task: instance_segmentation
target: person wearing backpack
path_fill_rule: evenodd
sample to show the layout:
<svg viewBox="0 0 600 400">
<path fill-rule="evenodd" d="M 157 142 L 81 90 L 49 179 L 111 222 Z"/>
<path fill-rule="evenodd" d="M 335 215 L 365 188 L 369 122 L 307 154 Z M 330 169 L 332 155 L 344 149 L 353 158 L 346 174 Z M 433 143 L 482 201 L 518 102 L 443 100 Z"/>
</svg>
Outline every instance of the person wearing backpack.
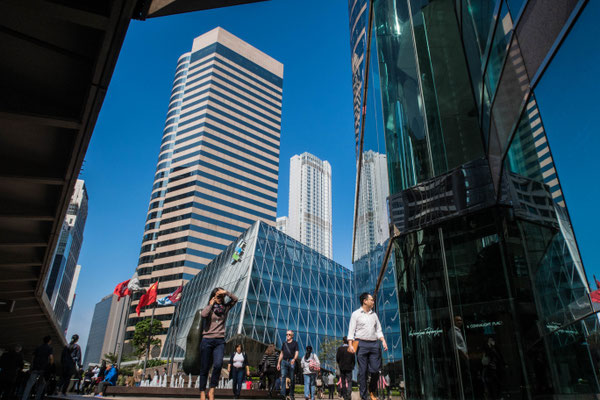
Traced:
<svg viewBox="0 0 600 400">
<path fill-rule="evenodd" d="M 265 386 L 269 392 L 269 397 L 272 397 L 273 391 L 275 388 L 275 383 L 277 372 L 277 366 L 279 355 L 276 350 L 274 344 L 269 344 L 259 365 L 259 368 L 261 376 L 261 380 Z"/>
<path fill-rule="evenodd" d="M 244 376 L 244 372 L 249 378 L 250 374 L 248 363 L 248 358 L 245 352 L 243 352 L 243 348 L 242 344 L 237 344 L 235 350 L 230 359 L 230 362 L 228 368 L 229 376 L 233 381 L 233 391 L 234 399 L 239 399 L 241 393 L 241 389 Z"/>
<path fill-rule="evenodd" d="M 290 378 L 290 384 L 289 386 L 290 390 L 289 397 L 293 400 L 294 396 L 295 380 L 295 368 L 296 366 L 295 361 L 298 356 L 298 345 L 294 339 L 294 332 L 289 329 L 286 333 L 286 342 L 283 343 L 282 350 L 279 355 L 277 367 L 277 371 L 281 371 L 281 395 L 282 399 L 286 399 L 286 378 Z"/>
<path fill-rule="evenodd" d="M 305 356 L 302 358 L 301 363 L 304 379 L 304 392 L 305 400 L 315 400 L 315 383 L 317 374 L 320 370 L 320 363 L 317 355 L 313 353 L 313 350 L 311 346 L 307 346 Z"/>
</svg>

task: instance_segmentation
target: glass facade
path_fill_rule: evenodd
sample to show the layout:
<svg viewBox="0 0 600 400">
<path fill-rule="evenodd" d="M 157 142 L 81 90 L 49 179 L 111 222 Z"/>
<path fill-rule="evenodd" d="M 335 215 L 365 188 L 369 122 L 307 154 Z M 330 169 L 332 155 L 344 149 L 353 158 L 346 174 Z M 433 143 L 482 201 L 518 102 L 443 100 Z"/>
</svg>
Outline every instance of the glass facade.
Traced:
<svg viewBox="0 0 600 400">
<path fill-rule="evenodd" d="M 586 5 L 586 1 L 566 1 L 559 4 L 521 0 L 376 0 L 367 2 L 366 11 L 373 21 L 362 21 L 366 36 L 360 85 L 363 114 L 357 117 L 357 191 L 355 210 L 353 257 L 356 285 L 375 289 L 377 308 L 393 349 L 383 363 L 394 382 L 404 381 L 408 399 L 481 399 L 589 396 L 599 392 L 594 355 L 587 341 L 598 322 L 589 298 L 589 287 L 535 95 L 535 87 L 550 59 Z M 387 178 L 374 183 L 369 162 L 375 152 L 387 161 Z M 377 217 L 388 223 L 388 238 L 369 239 Z M 381 213 L 369 192 L 387 193 L 387 212 Z M 351 18 L 354 1 L 349 2 Z"/>
<path fill-rule="evenodd" d="M 208 303 L 210 293 L 214 287 L 222 287 L 238 296 L 239 301 L 229 313 L 226 328 L 226 340 L 258 344 L 257 350 L 249 354 L 251 361 L 256 361 L 269 343 L 274 343 L 279 349 L 285 340 L 285 334 L 288 329 L 293 330 L 302 355 L 306 346 L 310 345 L 318 354 L 321 341 L 327 338 L 339 340 L 346 335 L 353 304 L 352 272 L 271 226 L 257 221 L 231 245 L 212 261 L 184 287 L 177 323 L 171 325 L 167 338 L 167 352 L 173 351 L 168 346 L 175 344 L 175 357 L 183 357 L 186 349 L 186 339 L 196 312 Z"/>
</svg>

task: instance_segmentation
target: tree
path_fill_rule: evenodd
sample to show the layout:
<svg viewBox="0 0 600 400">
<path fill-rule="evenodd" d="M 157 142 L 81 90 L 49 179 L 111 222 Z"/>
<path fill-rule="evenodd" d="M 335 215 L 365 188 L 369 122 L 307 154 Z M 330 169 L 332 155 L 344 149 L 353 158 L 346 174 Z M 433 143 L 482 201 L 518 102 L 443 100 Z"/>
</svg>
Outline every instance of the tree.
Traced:
<svg viewBox="0 0 600 400">
<path fill-rule="evenodd" d="M 116 364 L 118 359 L 118 354 L 114 353 L 108 353 L 104 354 L 104 359 L 106 359 L 109 363 L 114 364 Z"/>
<path fill-rule="evenodd" d="M 162 332 L 162 323 L 156 319 L 152 320 L 152 327 L 151 327 L 149 318 L 136 323 L 134 334 L 132 340 L 132 344 L 134 348 L 134 354 L 140 358 L 145 355 L 149 339 L 150 341 L 150 347 L 155 346 L 161 346 L 161 340 L 153 337 Z"/>
<path fill-rule="evenodd" d="M 336 361 L 337 349 L 341 344 L 341 339 L 335 339 L 337 338 L 326 336 L 321 342 L 319 349 L 320 350 L 318 356 L 321 363 L 322 367 L 330 371 L 335 372 L 336 370 Z"/>
</svg>

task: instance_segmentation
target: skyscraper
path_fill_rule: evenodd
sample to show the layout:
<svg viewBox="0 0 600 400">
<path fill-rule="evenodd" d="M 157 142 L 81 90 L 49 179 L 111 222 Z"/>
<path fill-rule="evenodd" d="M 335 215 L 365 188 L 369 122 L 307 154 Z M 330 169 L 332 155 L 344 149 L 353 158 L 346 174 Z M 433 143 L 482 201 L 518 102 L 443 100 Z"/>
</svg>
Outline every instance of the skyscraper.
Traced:
<svg viewBox="0 0 600 400">
<path fill-rule="evenodd" d="M 80 267 L 77 263 L 83 239 L 83 234 L 88 212 L 88 197 L 86 188 L 83 180 L 77 180 L 74 190 L 61 231 L 60 237 L 55 251 L 52 264 L 45 287 L 45 291 L 59 323 L 65 332 L 68 327 L 71 314 Z"/>
<path fill-rule="evenodd" d="M 84 369 L 90 363 L 99 363 L 103 359 L 105 354 L 110 353 L 117 354 L 119 351 L 120 339 L 123 333 L 122 330 L 124 327 L 122 321 L 125 315 L 127 303 L 126 299 L 119 302 L 114 294 L 110 294 L 101 299 L 95 306 L 90 327 L 87 344 L 83 359 Z"/>
<path fill-rule="evenodd" d="M 166 294 L 193 277 L 257 219 L 275 227 L 278 179 L 283 72 L 282 64 L 221 28 L 217 28 L 194 39 L 191 51 L 182 55 L 178 61 L 162 140 L 137 271 L 142 285 L 147 286 L 160 279 L 158 295 Z M 163 307 L 156 311 L 156 318 L 162 321 L 166 332 L 174 307 Z M 133 299 L 126 338 L 130 338 L 138 318 L 133 312 L 138 298 Z"/>
<path fill-rule="evenodd" d="M 290 180 L 288 222 L 288 234 L 297 240 L 327 257 L 332 259 L 332 230 L 331 167 L 328 161 L 323 161 L 309 153 L 305 153 L 291 157 L 290 162 Z"/>
<path fill-rule="evenodd" d="M 354 244 L 354 273 L 357 286 L 375 287 L 377 309 L 385 331 L 400 334 L 401 360 L 392 352 L 384 353 L 384 370 L 389 371 L 393 386 L 404 380 L 408 399 L 477 399 L 489 397 L 566 398 L 576 395 L 591 397 L 600 391 L 588 335 L 599 327 L 589 296 L 589 288 L 542 120 L 543 111 L 536 98 L 536 88 L 556 53 L 587 5 L 587 1 L 561 3 L 504 0 L 482 1 L 349 0 L 358 174 Z M 372 197 L 372 154 L 386 154 L 387 182 L 379 181 L 387 195 L 390 238 L 382 246 L 364 247 L 373 219 L 362 217 L 378 211 Z M 508 367 L 505 373 L 496 368 L 499 360 Z"/>
</svg>

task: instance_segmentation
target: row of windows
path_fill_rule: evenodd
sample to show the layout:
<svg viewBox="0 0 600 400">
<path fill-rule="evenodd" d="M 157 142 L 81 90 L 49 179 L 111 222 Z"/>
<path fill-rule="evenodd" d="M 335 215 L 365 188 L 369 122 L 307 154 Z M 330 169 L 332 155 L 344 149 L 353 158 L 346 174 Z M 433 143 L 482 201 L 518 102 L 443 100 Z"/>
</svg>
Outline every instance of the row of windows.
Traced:
<svg viewBox="0 0 600 400">
<path fill-rule="evenodd" d="M 221 244 L 217 243 L 191 236 L 185 236 L 163 241 L 156 244 L 156 247 L 162 247 L 180 243 L 188 242 L 203 245 L 221 250 L 223 250 L 228 246 Z"/>
<path fill-rule="evenodd" d="M 188 73 L 188 79 L 194 78 L 210 68 L 215 68 L 229 76 L 233 76 L 254 89 L 271 97 L 277 100 L 280 100 L 282 96 L 282 90 L 280 85 L 276 88 L 266 85 L 258 79 L 246 73 L 227 61 L 220 59 L 215 55 L 193 66 Z M 233 73 L 227 69 L 234 71 Z"/>
<path fill-rule="evenodd" d="M 200 84 L 193 88 L 194 83 L 210 77 L 210 84 L 212 85 L 219 84 L 216 86 L 223 89 L 227 92 L 231 92 L 242 95 L 250 96 L 277 110 L 281 110 L 281 99 L 269 95 L 262 90 L 258 90 L 259 94 L 254 92 L 244 86 L 253 86 L 240 78 L 235 82 L 230 74 L 223 73 L 217 67 L 204 76 L 192 81 L 188 82 L 184 99 L 184 103 L 195 97 L 196 93 L 191 93 L 196 89 L 202 87 L 205 83 Z"/>
<path fill-rule="evenodd" d="M 238 92 L 234 92 L 229 88 L 222 84 L 217 82 L 211 82 L 211 88 L 186 96 L 186 102 L 198 97 L 206 91 L 210 91 L 215 93 L 222 97 L 233 100 L 234 99 L 229 96 L 233 94 L 244 102 L 243 105 L 247 107 L 246 103 L 251 104 L 263 112 L 269 113 L 271 116 L 280 120 L 281 114 L 281 107 L 263 101 L 264 105 L 250 97 Z M 181 106 L 181 110 L 183 111 L 199 103 L 199 101 L 197 100 Z M 265 106 L 265 103 L 276 110 L 275 111 Z M 250 108 L 249 108 L 249 110 L 255 110 Z"/>
<path fill-rule="evenodd" d="M 222 232 L 216 231 L 206 228 L 202 227 L 192 224 L 188 224 L 180 226 L 171 228 L 159 232 L 158 236 L 161 236 L 173 233 L 189 230 L 198 232 L 203 233 L 210 236 L 217 237 L 227 240 L 232 241 L 238 238 L 237 237 L 226 234 Z"/>
<path fill-rule="evenodd" d="M 268 109 L 261 106 L 255 103 L 259 110 L 248 106 L 248 104 L 239 101 L 219 91 L 217 91 L 211 88 L 209 92 L 223 98 L 227 101 L 237 105 L 239 107 L 247 112 L 253 113 L 266 120 L 271 122 L 276 125 L 280 125 L 280 120 L 274 118 L 270 116 L 263 113 L 263 111 L 268 111 Z M 197 104 L 203 101 L 209 100 L 216 103 L 228 108 L 232 108 L 231 105 L 220 100 L 215 98 L 214 96 L 206 96 L 205 98 L 199 99 L 194 102 L 194 103 L 186 105 L 182 110 L 184 110 L 190 107 L 195 103 Z M 194 113 L 196 111 L 193 109 L 180 115 L 182 119 Z M 186 101 L 192 98 L 195 98 L 197 94 L 194 94 L 194 96 L 186 99 Z M 237 111 L 240 108 L 233 108 Z M 268 127 L 270 125 L 264 125 Z"/>
<path fill-rule="evenodd" d="M 210 253 L 190 248 L 184 248 L 180 249 L 172 250 L 156 254 L 155 259 L 159 259 L 169 257 L 186 254 L 209 259 L 209 260 L 215 257 L 215 254 Z"/>
<path fill-rule="evenodd" d="M 236 128 L 228 130 L 218 127 L 216 124 L 211 122 L 210 120 L 216 121 L 218 124 L 220 120 L 211 115 L 207 119 L 207 120 L 194 125 L 194 129 L 196 129 L 204 127 L 213 130 L 226 136 L 241 142 L 262 152 L 278 158 L 279 154 L 278 151 L 272 150 L 273 148 L 278 149 L 278 147 L 272 143 L 264 140 L 265 139 L 252 133 Z M 187 141 L 203 135 L 211 135 L 211 133 L 204 131 L 202 131 L 176 140 L 175 144 L 178 145 Z M 249 137 L 257 141 L 258 143 L 247 140 L 248 136 Z"/>
<path fill-rule="evenodd" d="M 163 282 L 182 279 L 183 275 L 183 273 L 176 273 L 178 274 L 174 274 L 160 277 L 160 281 Z M 140 280 L 140 284 L 142 287 L 146 287 L 158 281 L 158 277 L 152 277 L 154 278 L 146 279 L 142 279 Z M 168 289 L 162 289 L 165 290 L 173 291 L 173 287 Z M 160 282 L 159 285 L 160 287 Z"/>
<path fill-rule="evenodd" d="M 272 211 L 276 212 L 276 206 L 271 206 L 261 202 L 248 198 L 244 195 L 240 195 L 239 192 L 223 189 L 202 181 L 192 181 L 168 189 L 168 193 L 190 187 L 194 186 L 199 187 L 234 198 L 247 203 Z"/>
<path fill-rule="evenodd" d="M 249 188 L 247 184 L 245 185 L 236 183 L 224 178 L 218 177 L 205 171 L 201 171 L 195 170 L 170 179 L 169 183 L 177 182 L 179 180 L 191 177 L 192 176 L 200 176 L 228 185 L 228 186 L 263 198 L 269 201 L 276 202 L 277 200 L 276 196 L 267 194 L 263 192 L 259 191 Z M 263 184 L 257 183 L 257 185 L 265 189 L 274 194 L 275 191 L 271 188 Z M 169 191 L 178 189 L 171 188 Z M 246 179 L 245 182 L 249 182 Z"/>
<path fill-rule="evenodd" d="M 278 183 L 277 179 L 260 173 L 252 169 L 240 165 L 232 161 L 227 160 L 208 152 L 201 152 L 204 158 L 209 158 L 215 161 L 232 167 L 232 169 L 227 169 L 219 167 L 206 161 L 197 159 L 183 165 L 179 165 L 180 169 L 184 169 L 196 165 L 208 164 L 210 168 L 231 176 L 238 177 L 242 180 L 247 180 L 249 179 L 231 171 L 239 170 L 263 179 L 274 184 Z M 175 162 L 181 161 L 194 156 L 190 155 L 186 155 L 186 156 L 178 158 Z M 193 154 L 196 155 L 200 155 L 200 151 Z M 172 172 L 177 171 L 175 167 Z"/>
<path fill-rule="evenodd" d="M 228 107 L 224 107 L 228 110 L 224 111 L 210 104 L 208 104 L 196 108 L 193 112 L 198 112 L 204 110 L 218 114 L 240 125 L 247 127 L 260 133 L 271 139 L 278 141 L 279 137 L 280 127 L 274 128 L 266 125 L 261 121 L 242 112 Z M 200 115 L 180 123 L 178 127 L 182 128 L 187 125 L 204 117 L 204 114 Z M 234 112 L 256 123 L 254 125 L 232 115 Z M 185 128 L 177 131 L 180 135 L 189 131 Z M 265 130 L 258 126 L 257 124 L 259 124 L 263 127 L 277 133 L 272 133 Z"/>
<path fill-rule="evenodd" d="M 180 195 L 171 197 L 164 200 L 164 203 L 167 203 L 193 196 L 202 198 L 209 201 L 239 210 L 252 215 L 263 218 L 266 220 L 274 220 L 273 216 L 242 206 L 236 203 L 229 202 L 219 198 L 197 191 L 192 191 Z"/>
<path fill-rule="evenodd" d="M 275 161 L 244 147 L 243 151 L 233 152 L 217 147 L 213 144 L 205 142 L 205 137 L 230 147 L 236 148 L 238 145 L 233 143 L 229 140 L 227 140 L 207 132 L 201 132 L 193 136 L 200 136 L 196 141 L 186 145 L 175 150 L 174 154 L 176 154 L 198 147 L 202 144 L 209 146 L 233 157 L 237 157 L 248 163 L 261 167 L 263 166 L 263 164 L 252 161 L 238 154 L 248 155 L 261 160 L 265 163 L 270 164 L 276 168 L 269 171 L 277 171 L 278 165 L 278 160 Z M 262 167 L 264 168 L 269 170 L 267 167 Z"/>
<path fill-rule="evenodd" d="M 213 53 L 216 53 L 220 55 L 256 75 L 278 87 L 282 87 L 283 83 L 283 79 L 257 64 L 244 57 L 238 53 L 229 49 L 221 43 L 214 43 L 191 54 L 190 59 L 190 64 L 191 64 Z M 245 72 L 238 69 L 235 71 L 241 74 L 245 74 Z M 232 66 L 231 69 L 236 68 Z"/>
</svg>

